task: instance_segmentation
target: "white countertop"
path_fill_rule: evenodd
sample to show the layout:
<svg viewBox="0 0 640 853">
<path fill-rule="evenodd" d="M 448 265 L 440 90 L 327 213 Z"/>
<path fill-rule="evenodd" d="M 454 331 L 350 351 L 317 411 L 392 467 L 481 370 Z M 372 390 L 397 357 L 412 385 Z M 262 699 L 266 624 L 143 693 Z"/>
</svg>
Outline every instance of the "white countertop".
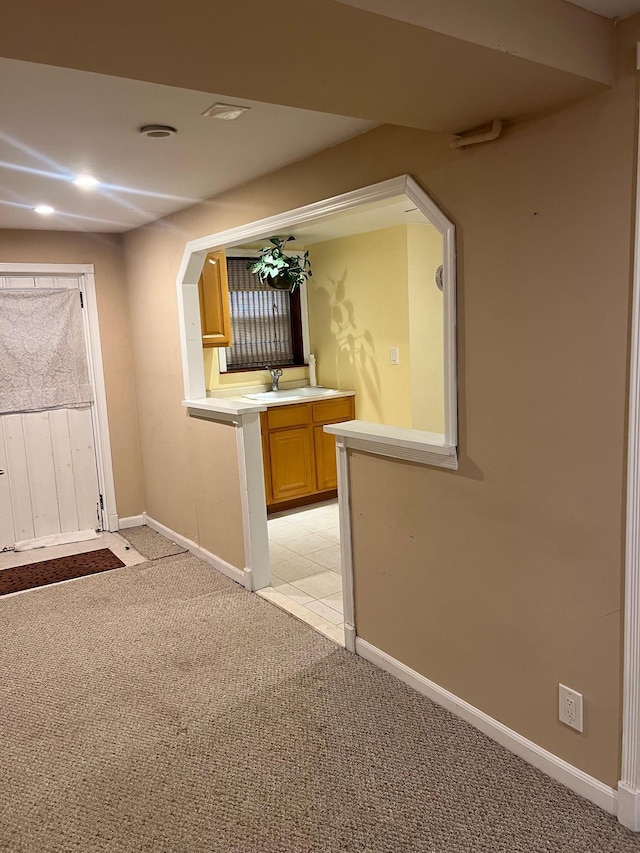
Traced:
<svg viewBox="0 0 640 853">
<path fill-rule="evenodd" d="M 331 389 L 332 393 L 327 394 L 325 389 L 319 388 L 318 394 L 306 392 L 303 396 L 291 398 L 273 399 L 264 401 L 252 400 L 240 394 L 232 396 L 209 397 L 191 400 L 183 400 L 182 405 L 188 409 L 229 417 L 239 416 L 264 411 L 268 408 L 289 405 L 335 399 L 344 397 L 355 396 L 356 391 Z"/>
</svg>

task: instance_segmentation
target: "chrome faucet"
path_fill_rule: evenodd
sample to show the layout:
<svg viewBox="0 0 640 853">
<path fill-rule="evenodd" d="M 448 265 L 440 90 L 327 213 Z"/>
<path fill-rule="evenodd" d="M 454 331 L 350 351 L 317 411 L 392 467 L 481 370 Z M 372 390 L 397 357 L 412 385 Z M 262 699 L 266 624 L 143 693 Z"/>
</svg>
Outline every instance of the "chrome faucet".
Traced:
<svg viewBox="0 0 640 853">
<path fill-rule="evenodd" d="M 279 391 L 279 380 L 283 373 L 282 369 L 278 368 L 272 368 L 265 364 L 265 368 L 270 372 L 272 380 L 272 391 Z"/>
</svg>

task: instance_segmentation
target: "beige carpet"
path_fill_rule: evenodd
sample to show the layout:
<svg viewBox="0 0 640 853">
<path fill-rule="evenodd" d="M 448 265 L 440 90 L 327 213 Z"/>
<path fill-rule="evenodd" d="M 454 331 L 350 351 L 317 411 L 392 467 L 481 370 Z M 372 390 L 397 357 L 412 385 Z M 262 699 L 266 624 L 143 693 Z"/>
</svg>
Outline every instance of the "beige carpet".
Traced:
<svg viewBox="0 0 640 853">
<path fill-rule="evenodd" d="M 179 545 L 160 535 L 144 524 L 143 526 L 122 529 L 118 533 L 130 542 L 133 548 L 140 554 L 150 560 L 154 560 L 182 553 L 186 553 L 187 549 Z"/>
<path fill-rule="evenodd" d="M 351 853 L 543 853 L 638 853 L 640 841 L 599 809 L 583 801 L 432 703 L 255 595 L 251 595 L 191 555 L 185 554 L 0 600 L 0 644 L 3 660 L 0 694 L 0 850 L 15 853 Z"/>
</svg>

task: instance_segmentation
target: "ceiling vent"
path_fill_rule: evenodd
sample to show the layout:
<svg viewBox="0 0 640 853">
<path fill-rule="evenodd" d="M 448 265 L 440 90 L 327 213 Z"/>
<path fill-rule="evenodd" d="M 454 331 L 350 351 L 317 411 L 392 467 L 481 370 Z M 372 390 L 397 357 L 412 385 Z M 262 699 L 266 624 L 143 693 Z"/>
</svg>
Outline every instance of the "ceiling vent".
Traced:
<svg viewBox="0 0 640 853">
<path fill-rule="evenodd" d="M 235 120 L 250 109 L 250 107 L 221 103 L 217 102 L 202 113 L 202 116 L 215 118 L 227 121 Z"/>
<path fill-rule="evenodd" d="M 165 138 L 177 135 L 177 130 L 171 126 L 161 125 L 147 125 L 141 127 L 139 130 L 140 133 L 150 138 Z"/>
</svg>

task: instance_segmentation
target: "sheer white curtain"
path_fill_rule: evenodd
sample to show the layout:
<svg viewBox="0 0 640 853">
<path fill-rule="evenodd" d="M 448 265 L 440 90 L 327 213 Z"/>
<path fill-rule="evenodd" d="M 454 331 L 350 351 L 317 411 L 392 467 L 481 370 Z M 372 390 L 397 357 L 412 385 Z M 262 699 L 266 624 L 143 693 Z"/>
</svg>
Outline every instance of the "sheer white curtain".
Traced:
<svg viewBox="0 0 640 853">
<path fill-rule="evenodd" d="M 0 290 L 0 414 L 36 411 L 48 409 L 86 405 L 94 399 L 89 380 L 81 309 L 78 290 L 58 290 L 34 289 L 30 290 Z"/>
</svg>

